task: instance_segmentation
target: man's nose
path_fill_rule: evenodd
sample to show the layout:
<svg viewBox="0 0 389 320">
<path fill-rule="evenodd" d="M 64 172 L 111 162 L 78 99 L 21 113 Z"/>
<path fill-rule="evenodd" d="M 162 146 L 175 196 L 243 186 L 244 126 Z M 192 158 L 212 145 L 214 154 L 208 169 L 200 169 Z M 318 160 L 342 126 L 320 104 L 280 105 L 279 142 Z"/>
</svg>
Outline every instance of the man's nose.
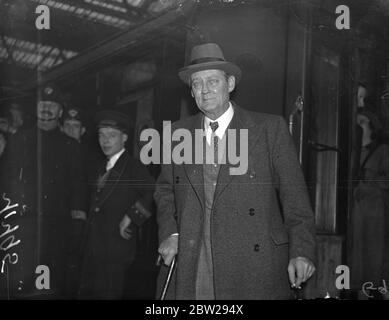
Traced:
<svg viewBox="0 0 389 320">
<path fill-rule="evenodd" d="M 209 86 L 210 85 L 206 82 L 203 82 L 202 87 L 202 93 L 208 93 L 210 91 Z"/>
</svg>

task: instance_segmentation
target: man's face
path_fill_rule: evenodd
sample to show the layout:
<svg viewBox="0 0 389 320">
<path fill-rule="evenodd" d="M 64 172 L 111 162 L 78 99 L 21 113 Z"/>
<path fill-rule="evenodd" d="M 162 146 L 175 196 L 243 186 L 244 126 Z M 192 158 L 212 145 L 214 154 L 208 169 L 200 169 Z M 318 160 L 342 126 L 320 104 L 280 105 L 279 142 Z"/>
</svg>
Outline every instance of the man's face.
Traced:
<svg viewBox="0 0 389 320">
<path fill-rule="evenodd" d="M 9 130 L 9 123 L 8 119 L 0 117 L 0 133 L 3 132 L 3 133 L 7 133 Z"/>
<path fill-rule="evenodd" d="M 128 138 L 127 134 L 126 134 L 119 130 L 114 128 L 106 127 L 104 128 L 100 128 L 99 131 L 99 143 L 104 154 L 108 157 L 110 157 L 114 155 L 123 149 L 126 142 Z"/>
<path fill-rule="evenodd" d="M 365 102 L 364 101 L 367 95 L 367 91 L 365 87 L 361 86 L 358 86 L 357 99 L 357 106 L 359 107 L 363 107 L 365 106 Z"/>
<path fill-rule="evenodd" d="M 6 140 L 3 134 L 1 132 L 0 135 L 0 157 L 4 151 L 4 150 L 6 146 Z"/>
<path fill-rule="evenodd" d="M 199 71 L 191 75 L 191 93 L 194 98 L 199 109 L 207 116 L 212 119 L 215 119 L 222 115 L 228 108 L 229 104 L 229 94 L 235 89 L 235 77 L 231 76 L 227 77 L 223 71 L 219 70 L 205 70 L 203 71 Z"/>
<path fill-rule="evenodd" d="M 23 125 L 23 114 L 21 110 L 16 108 L 11 108 L 10 111 L 11 114 L 13 119 L 13 126 L 19 127 Z"/>
<path fill-rule="evenodd" d="M 70 137 L 80 141 L 82 136 L 85 132 L 85 127 L 83 127 L 81 121 L 72 119 L 68 119 L 64 121 L 63 125 L 63 129 L 64 133 Z"/>
<path fill-rule="evenodd" d="M 58 121 L 62 114 L 62 107 L 59 103 L 51 101 L 39 101 L 37 105 L 37 114 L 38 120 L 45 122 L 52 121 Z"/>
</svg>

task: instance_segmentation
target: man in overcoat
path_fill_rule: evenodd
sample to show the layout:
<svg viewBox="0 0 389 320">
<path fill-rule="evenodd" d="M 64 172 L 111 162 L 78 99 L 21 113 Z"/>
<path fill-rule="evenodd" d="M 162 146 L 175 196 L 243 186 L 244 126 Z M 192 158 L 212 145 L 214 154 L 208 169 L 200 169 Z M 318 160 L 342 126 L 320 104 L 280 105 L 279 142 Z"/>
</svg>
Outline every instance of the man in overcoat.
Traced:
<svg viewBox="0 0 389 320">
<path fill-rule="evenodd" d="M 128 138 L 129 118 L 124 114 L 114 110 L 104 110 L 95 115 L 98 128 L 100 146 L 107 159 L 102 165 L 100 169 L 92 191 L 91 201 L 87 224 L 84 257 L 79 298 L 84 299 L 123 299 L 125 294 L 125 285 L 130 282 L 135 283 L 128 277 L 133 277 L 130 268 L 135 261 L 140 245 L 138 241 L 142 226 L 151 217 L 154 185 L 154 180 L 148 172 L 145 166 L 131 156 L 125 148 L 125 143 Z M 138 288 L 127 288 L 135 293 L 132 298 L 136 298 Z M 140 287 L 143 284 L 138 282 Z"/>
<path fill-rule="evenodd" d="M 291 299 L 291 287 L 299 287 L 315 272 L 315 233 L 314 220 L 304 180 L 293 143 L 284 120 L 278 116 L 246 111 L 228 98 L 241 78 L 241 70 L 234 64 L 226 61 L 218 45 L 209 43 L 193 47 L 190 64 L 180 70 L 179 75 L 182 81 L 190 86 L 192 94 L 201 113 L 173 124 L 172 131 L 182 128 L 189 130 L 194 138 L 198 129 L 204 130 L 204 146 L 193 145 L 193 159 L 200 148 L 206 156 L 201 164 L 195 161 L 178 164 L 172 158 L 172 164 L 163 164 L 154 195 L 156 201 L 160 243 L 159 250 L 164 262 L 160 272 L 158 296 L 174 256 L 177 263 L 166 295 L 167 299 Z M 242 164 L 247 159 L 245 170 L 234 174 L 232 169 L 237 166 L 227 150 L 233 147 L 241 151 Z M 229 131 L 235 132 L 237 138 L 232 140 Z M 213 164 L 207 158 L 213 151 Z M 244 129 L 248 133 L 245 139 Z"/>
</svg>

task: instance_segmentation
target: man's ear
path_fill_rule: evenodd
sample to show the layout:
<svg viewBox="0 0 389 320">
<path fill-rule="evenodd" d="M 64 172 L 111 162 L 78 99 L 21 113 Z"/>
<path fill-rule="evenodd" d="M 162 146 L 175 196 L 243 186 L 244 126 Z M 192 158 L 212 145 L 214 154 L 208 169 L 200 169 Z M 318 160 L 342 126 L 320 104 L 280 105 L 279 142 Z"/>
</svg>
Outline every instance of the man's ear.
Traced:
<svg viewBox="0 0 389 320">
<path fill-rule="evenodd" d="M 194 98 L 194 94 L 192 88 L 191 90 L 191 94 L 192 98 Z"/>
<path fill-rule="evenodd" d="M 234 89 L 235 87 L 235 77 L 231 75 L 231 76 L 228 77 L 228 90 L 230 94 Z"/>
<path fill-rule="evenodd" d="M 123 134 L 123 140 L 125 143 L 128 139 L 128 135 L 127 134 Z"/>
<path fill-rule="evenodd" d="M 81 136 L 85 134 L 86 130 L 86 128 L 84 127 L 82 127 L 81 132 Z"/>
<path fill-rule="evenodd" d="M 63 113 L 63 110 L 62 107 L 59 113 L 59 118 L 61 118 Z"/>
</svg>

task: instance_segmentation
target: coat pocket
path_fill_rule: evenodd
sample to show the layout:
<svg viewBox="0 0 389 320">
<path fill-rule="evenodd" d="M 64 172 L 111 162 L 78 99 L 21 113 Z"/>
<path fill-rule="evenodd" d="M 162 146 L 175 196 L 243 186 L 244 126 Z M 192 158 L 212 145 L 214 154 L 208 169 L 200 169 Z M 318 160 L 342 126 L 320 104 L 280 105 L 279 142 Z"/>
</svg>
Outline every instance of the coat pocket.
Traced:
<svg viewBox="0 0 389 320">
<path fill-rule="evenodd" d="M 289 238 L 287 233 L 285 229 L 274 229 L 271 231 L 271 235 L 273 242 L 277 245 L 289 244 Z"/>
</svg>

